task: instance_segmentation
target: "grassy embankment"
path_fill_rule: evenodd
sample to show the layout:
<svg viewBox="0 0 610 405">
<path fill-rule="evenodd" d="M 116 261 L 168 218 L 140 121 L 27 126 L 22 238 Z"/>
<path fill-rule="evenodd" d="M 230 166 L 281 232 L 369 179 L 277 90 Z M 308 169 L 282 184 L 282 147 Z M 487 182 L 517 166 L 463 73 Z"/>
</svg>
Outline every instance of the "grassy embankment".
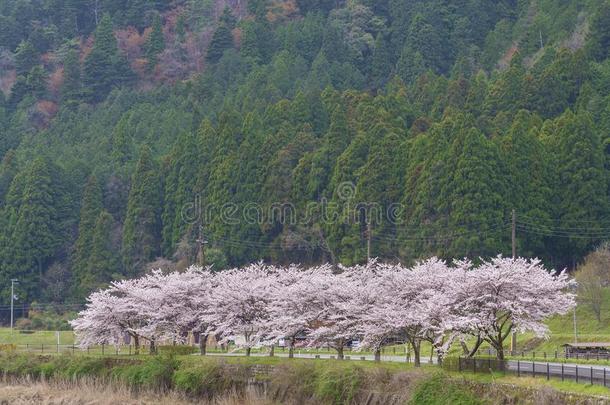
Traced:
<svg viewBox="0 0 610 405">
<path fill-rule="evenodd" d="M 10 381 L 19 381 L 26 377 L 58 384 L 65 383 L 94 382 L 99 386 L 112 386 L 124 391 L 128 389 L 139 394 L 152 393 L 170 393 L 186 400 L 209 400 L 229 394 L 245 395 L 251 387 L 260 388 L 259 393 L 264 392 L 267 399 L 281 403 L 301 402 L 327 404 L 365 403 L 371 400 L 381 403 L 440 404 L 493 404 L 500 400 L 504 403 L 519 403 L 526 402 L 562 404 L 581 403 L 593 403 L 589 397 L 608 397 L 610 391 L 602 387 L 538 379 L 507 377 L 501 375 L 463 374 L 445 372 L 436 367 L 425 367 L 418 369 L 403 363 L 360 363 L 323 360 L 291 360 L 276 358 L 203 358 L 196 356 L 164 356 L 133 358 L 86 356 L 46 356 L 4 353 L 0 357 L 0 371 Z"/>
</svg>

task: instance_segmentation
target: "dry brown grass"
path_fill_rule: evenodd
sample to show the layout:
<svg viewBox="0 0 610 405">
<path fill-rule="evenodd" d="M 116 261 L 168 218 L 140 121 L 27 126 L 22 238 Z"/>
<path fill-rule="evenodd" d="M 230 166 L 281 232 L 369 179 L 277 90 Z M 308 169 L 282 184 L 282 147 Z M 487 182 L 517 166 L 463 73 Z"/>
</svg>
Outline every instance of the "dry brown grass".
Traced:
<svg viewBox="0 0 610 405">
<path fill-rule="evenodd" d="M 105 385 L 91 380 L 81 380 L 77 383 L 63 382 L 59 383 L 39 382 L 32 382 L 24 379 L 10 384 L 4 383 L 0 384 L 0 403 L 4 404 L 19 405 L 33 404 L 50 405 L 113 405 L 117 404 L 130 405 L 142 405 L 146 404 L 171 405 L 191 404 L 195 402 L 177 393 L 156 394 L 148 392 L 136 393 L 126 387 Z M 265 400 L 252 389 L 242 394 L 231 392 L 207 402 L 197 400 L 197 404 L 218 405 L 242 405 L 246 404 L 259 405 L 272 405 L 269 401 Z"/>
</svg>

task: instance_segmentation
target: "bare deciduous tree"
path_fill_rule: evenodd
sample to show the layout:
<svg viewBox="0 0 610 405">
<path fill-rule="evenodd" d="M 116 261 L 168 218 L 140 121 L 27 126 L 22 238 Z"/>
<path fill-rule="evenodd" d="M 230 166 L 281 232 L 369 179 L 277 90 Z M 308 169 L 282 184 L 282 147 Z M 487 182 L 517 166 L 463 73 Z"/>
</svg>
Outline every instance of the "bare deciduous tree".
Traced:
<svg viewBox="0 0 610 405">
<path fill-rule="evenodd" d="M 610 243 L 605 243 L 587 256 L 583 264 L 578 269 L 575 275 L 578 285 L 578 296 L 579 300 L 591 308 L 598 322 L 601 322 L 601 316 L 606 292 L 610 284 Z"/>
</svg>

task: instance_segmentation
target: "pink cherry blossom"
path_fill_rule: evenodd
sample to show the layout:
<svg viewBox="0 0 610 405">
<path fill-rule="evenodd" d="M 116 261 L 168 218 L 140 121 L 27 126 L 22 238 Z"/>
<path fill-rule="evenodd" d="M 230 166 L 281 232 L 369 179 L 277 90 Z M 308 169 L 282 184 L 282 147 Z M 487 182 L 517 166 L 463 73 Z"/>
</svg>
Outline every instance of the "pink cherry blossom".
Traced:
<svg viewBox="0 0 610 405">
<path fill-rule="evenodd" d="M 509 259 L 500 256 L 475 266 L 468 260 L 455 261 L 450 264 L 437 258 L 426 260 L 408 268 L 398 264 L 384 264 L 374 260 L 364 265 L 337 268 L 327 265 L 305 268 L 298 266 L 279 267 L 258 263 L 242 268 L 213 273 L 208 269 L 192 267 L 185 271 L 165 274 L 157 270 L 138 279 L 114 282 L 105 290 L 90 294 L 86 309 L 71 323 L 81 347 L 103 344 L 120 344 L 126 334 L 133 337 L 137 352 L 142 341 L 149 342 L 152 353 L 158 343 L 167 341 L 183 343 L 190 332 L 200 334 L 200 351 L 205 355 L 205 343 L 209 334 L 214 334 L 222 344 L 233 340 L 249 354 L 252 347 L 275 345 L 281 338 L 287 342 L 291 356 L 297 343 L 312 347 L 332 347 L 342 359 L 344 349 L 350 342 L 361 341 L 360 347 L 374 350 L 377 360 L 383 345 L 406 341 L 412 348 L 416 365 L 420 364 L 420 349 L 422 341 L 430 341 L 440 361 L 454 341 L 471 336 L 477 340 L 473 352 L 484 342 L 488 342 L 503 359 L 503 343 L 512 331 L 531 332 L 543 338 L 549 333 L 544 321 L 555 314 L 564 314 L 575 306 L 575 296 L 567 291 L 571 282 L 566 274 L 546 270 L 539 260 Z"/>
</svg>

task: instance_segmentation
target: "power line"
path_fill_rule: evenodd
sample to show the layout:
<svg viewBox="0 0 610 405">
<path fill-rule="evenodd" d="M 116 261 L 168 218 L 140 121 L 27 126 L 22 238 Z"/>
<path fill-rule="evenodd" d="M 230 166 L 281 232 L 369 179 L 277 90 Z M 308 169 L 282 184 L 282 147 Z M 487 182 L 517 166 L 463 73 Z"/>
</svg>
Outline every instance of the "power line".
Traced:
<svg viewBox="0 0 610 405">
<path fill-rule="evenodd" d="M 430 242 L 439 241 L 441 242 L 456 239 L 461 237 L 493 233 L 503 231 L 508 225 L 508 221 L 488 228 L 484 230 L 473 229 L 457 231 L 453 233 L 441 235 L 419 236 L 408 236 L 406 237 L 394 235 L 389 236 L 377 235 L 373 235 L 370 239 L 380 242 L 392 242 L 413 241 Z M 211 239 L 215 242 L 228 246 L 256 248 L 265 248 L 279 250 L 284 249 L 276 243 L 244 240 L 216 237 Z M 325 249 L 324 245 L 318 239 L 314 242 L 307 242 L 310 246 L 297 246 L 291 250 L 300 250 L 309 251 L 317 249 Z M 431 227 L 421 227 L 419 228 L 403 228 L 397 229 L 396 233 L 404 232 L 404 229 L 416 229 L 429 231 Z M 460 225 L 457 227 L 468 226 L 466 225 Z"/>
<path fill-rule="evenodd" d="M 420 241 L 424 242 L 429 241 L 446 241 L 456 239 L 461 237 L 493 233 L 499 232 L 505 230 L 509 223 L 505 221 L 505 223 L 495 225 L 483 230 L 477 229 L 473 229 L 441 235 L 419 236 L 394 236 L 389 238 L 382 236 L 375 236 L 374 239 L 380 241 L 386 240 L 387 241 Z M 400 228 L 397 232 L 401 232 Z M 425 229 L 424 227 L 419 229 Z"/>
<path fill-rule="evenodd" d="M 221 245 L 227 245 L 237 247 L 263 248 L 282 250 L 282 246 L 277 246 L 277 243 L 263 242 L 233 239 L 223 238 L 210 238 L 215 242 L 220 242 Z M 310 246 L 306 247 L 300 247 L 294 249 L 298 250 L 311 250 L 317 248 L 323 248 L 322 244 L 318 242 L 314 243 L 309 243 Z"/>
<path fill-rule="evenodd" d="M 15 305 L 15 310 L 20 310 L 23 308 L 33 309 L 56 308 L 81 308 L 86 306 L 86 303 L 76 304 L 56 304 L 50 303 L 48 304 L 25 304 Z M 7 311 L 10 310 L 10 304 L 2 304 L 0 307 L 0 311 L 5 310 Z"/>
<path fill-rule="evenodd" d="M 545 236 L 555 237 L 562 238 L 585 239 L 599 239 L 606 238 L 610 237 L 610 231 L 608 231 L 597 233 L 582 233 L 562 232 L 550 230 L 542 228 L 538 228 L 517 224 L 517 229 L 523 232 L 531 234 L 535 234 Z"/>
<path fill-rule="evenodd" d="M 517 222 L 523 225 L 542 228 L 547 228 L 555 230 L 568 232 L 571 231 L 610 231 L 610 226 L 606 227 L 576 227 L 558 226 L 548 225 L 543 223 L 539 223 L 527 221 L 518 220 Z"/>
<path fill-rule="evenodd" d="M 605 217 L 598 220 L 571 220 L 567 219 L 549 218 L 545 219 L 546 221 L 555 222 L 565 222 L 565 221 L 569 222 L 585 224 L 586 223 L 591 223 L 595 224 L 607 222 L 608 225 L 610 225 L 610 216 L 605 216 Z M 539 218 L 532 217 L 524 214 L 519 214 L 518 217 L 519 219 L 523 218 L 527 219 L 531 221 L 536 221 L 541 219 Z"/>
</svg>

